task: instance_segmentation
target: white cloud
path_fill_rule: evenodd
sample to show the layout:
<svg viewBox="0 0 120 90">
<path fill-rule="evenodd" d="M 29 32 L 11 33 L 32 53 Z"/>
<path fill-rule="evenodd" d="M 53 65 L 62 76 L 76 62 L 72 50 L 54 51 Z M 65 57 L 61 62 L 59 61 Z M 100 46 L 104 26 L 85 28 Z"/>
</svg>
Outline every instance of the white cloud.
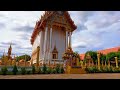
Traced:
<svg viewBox="0 0 120 90">
<path fill-rule="evenodd" d="M 26 29 L 31 29 L 32 26 L 34 28 L 36 21 L 40 19 L 40 17 L 43 13 L 43 11 L 0 11 L 0 43 L 3 42 L 12 42 L 17 44 L 16 47 L 13 45 L 13 53 L 24 53 L 31 54 L 31 52 L 27 52 L 30 50 L 28 49 L 24 49 L 20 50 L 20 48 L 31 47 L 32 50 L 32 48 L 30 42 L 30 37 L 31 33 L 30 32 L 26 32 Z M 5 49 L 6 53 L 7 51 L 7 50 L 9 46 L 9 45 L 5 48 L 2 48 L 1 51 L 3 51 Z M 4 27 L 1 26 L 4 25 Z M 14 30 L 15 29 L 17 30 Z M 25 32 L 27 33 L 24 33 Z"/>
<path fill-rule="evenodd" d="M 119 38 L 120 38 L 119 33 L 120 35 L 120 21 L 119 23 L 120 17 L 120 13 L 119 11 L 114 12 L 113 10 L 113 12 L 105 11 L 94 11 L 96 12 L 91 11 L 91 12 L 84 11 L 82 12 L 77 12 L 80 14 L 75 14 L 80 16 L 78 17 L 80 17 L 78 21 L 75 19 L 74 19 L 76 22 L 81 21 L 82 25 L 83 25 L 87 28 L 83 30 L 79 27 L 78 28 L 76 33 L 76 31 L 74 32 L 72 38 L 73 36 L 73 46 L 76 45 L 75 43 L 77 43 L 77 45 L 80 43 L 86 43 L 86 48 L 82 48 L 82 46 L 79 50 L 79 53 L 84 53 L 85 51 L 92 50 L 97 50 L 101 49 L 110 48 L 115 46 L 119 46 L 120 45 L 118 37 Z M 73 50 L 77 50 L 77 46 L 76 48 Z"/>
</svg>

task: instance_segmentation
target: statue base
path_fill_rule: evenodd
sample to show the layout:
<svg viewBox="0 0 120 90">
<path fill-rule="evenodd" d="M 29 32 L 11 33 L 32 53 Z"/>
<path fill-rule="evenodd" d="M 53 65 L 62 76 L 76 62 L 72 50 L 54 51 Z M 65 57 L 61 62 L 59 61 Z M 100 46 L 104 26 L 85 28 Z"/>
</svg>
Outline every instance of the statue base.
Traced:
<svg viewBox="0 0 120 90">
<path fill-rule="evenodd" d="M 86 73 L 85 69 L 84 69 L 79 66 L 74 66 L 70 67 L 72 66 L 67 66 L 66 69 L 66 74 L 85 74 Z"/>
</svg>

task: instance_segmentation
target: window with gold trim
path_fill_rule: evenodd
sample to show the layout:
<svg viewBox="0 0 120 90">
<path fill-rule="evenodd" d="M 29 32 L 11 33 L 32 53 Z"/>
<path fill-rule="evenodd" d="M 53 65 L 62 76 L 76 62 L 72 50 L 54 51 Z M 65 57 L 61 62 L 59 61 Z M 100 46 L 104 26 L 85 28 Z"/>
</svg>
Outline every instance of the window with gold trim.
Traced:
<svg viewBox="0 0 120 90">
<path fill-rule="evenodd" d="M 54 59 L 57 59 L 57 53 L 53 53 L 52 56 L 53 54 L 52 58 Z"/>
<path fill-rule="evenodd" d="M 58 52 L 56 48 L 56 46 L 54 46 L 54 48 L 52 52 L 52 59 L 58 59 Z"/>
</svg>

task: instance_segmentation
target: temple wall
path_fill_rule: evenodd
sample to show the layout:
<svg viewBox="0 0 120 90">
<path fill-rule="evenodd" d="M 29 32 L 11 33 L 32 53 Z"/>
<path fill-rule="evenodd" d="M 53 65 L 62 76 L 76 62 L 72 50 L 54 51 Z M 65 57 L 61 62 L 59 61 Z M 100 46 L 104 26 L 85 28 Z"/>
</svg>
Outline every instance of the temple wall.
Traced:
<svg viewBox="0 0 120 90">
<path fill-rule="evenodd" d="M 40 34 L 38 35 L 37 36 L 33 44 L 32 48 L 32 52 L 34 52 L 39 44 L 40 44 Z"/>
<path fill-rule="evenodd" d="M 45 34 L 44 36 L 45 32 L 44 30 L 39 33 L 41 33 L 40 46 L 40 57 L 38 58 L 43 59 L 44 53 L 44 38 Z"/>
<path fill-rule="evenodd" d="M 52 40 L 51 45 L 52 43 L 51 50 L 52 51 L 53 51 L 55 44 L 58 52 L 58 59 L 61 60 L 62 59 L 62 55 L 65 51 L 66 45 L 65 47 L 66 39 L 66 31 L 64 30 L 59 29 L 61 28 L 53 28 L 52 31 Z M 36 51 L 38 44 L 40 47 L 40 49 L 39 60 L 43 60 L 44 56 L 44 48 L 45 34 L 45 30 L 44 30 L 40 32 L 39 33 L 36 38 L 33 44 L 32 49 L 32 53 Z M 48 55 L 50 54 L 48 54 L 50 47 L 50 30 L 48 30 L 47 35 L 47 43 L 45 44 L 47 44 L 46 48 L 47 50 L 46 55 L 46 59 L 48 59 Z M 34 62 L 36 62 L 37 54 L 36 52 L 33 56 L 32 54 L 32 58 Z"/>
<path fill-rule="evenodd" d="M 53 29 L 52 38 L 52 49 L 53 51 L 55 44 L 58 51 L 58 59 L 62 59 L 62 54 L 64 53 L 65 49 L 65 31 L 61 30 Z"/>
</svg>

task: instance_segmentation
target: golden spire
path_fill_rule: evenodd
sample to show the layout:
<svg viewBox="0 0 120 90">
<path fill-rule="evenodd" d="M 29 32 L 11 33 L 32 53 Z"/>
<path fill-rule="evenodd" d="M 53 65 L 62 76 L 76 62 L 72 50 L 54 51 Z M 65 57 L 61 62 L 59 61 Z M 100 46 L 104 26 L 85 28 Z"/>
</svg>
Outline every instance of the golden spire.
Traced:
<svg viewBox="0 0 120 90">
<path fill-rule="evenodd" d="M 8 60 L 12 58 L 11 57 L 12 45 L 11 47 L 12 43 L 11 41 L 10 46 L 8 49 Z"/>
</svg>

